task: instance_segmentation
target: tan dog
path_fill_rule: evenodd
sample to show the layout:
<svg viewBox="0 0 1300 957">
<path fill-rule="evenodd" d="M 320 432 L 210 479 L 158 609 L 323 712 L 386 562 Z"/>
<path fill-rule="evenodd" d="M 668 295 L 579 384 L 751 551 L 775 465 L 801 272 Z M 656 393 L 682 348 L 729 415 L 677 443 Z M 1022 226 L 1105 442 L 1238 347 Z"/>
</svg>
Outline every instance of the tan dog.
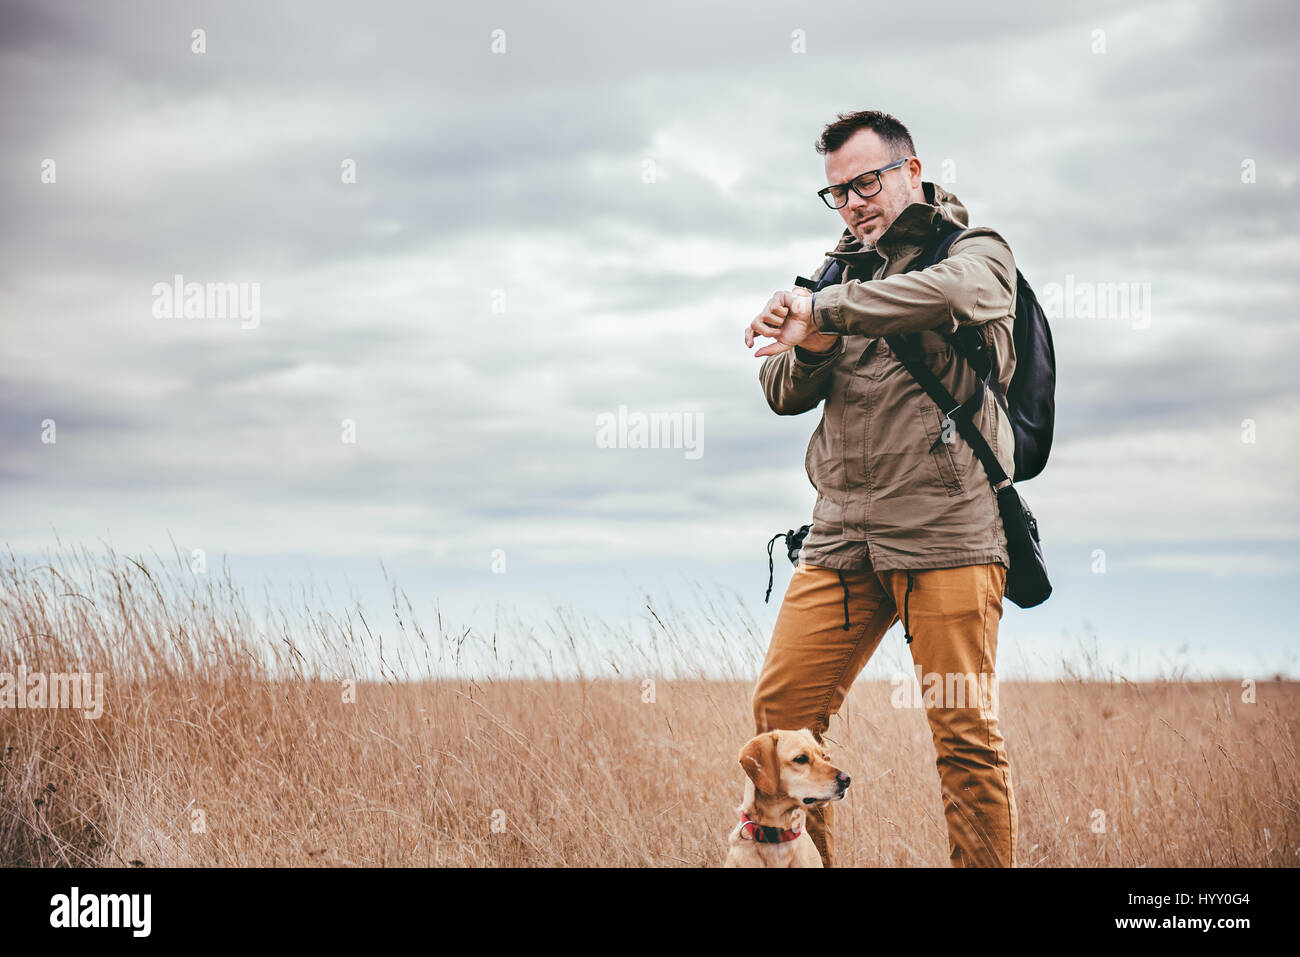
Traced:
<svg viewBox="0 0 1300 957">
<path fill-rule="evenodd" d="M 804 828 L 807 808 L 843 798 L 851 780 L 850 776 L 831 764 L 824 750 L 810 730 L 806 729 L 772 731 L 753 737 L 740 752 L 740 762 L 748 777 L 744 803 L 737 809 L 742 817 L 741 823 L 731 832 L 726 867 L 823 867 L 821 856 Z"/>
</svg>

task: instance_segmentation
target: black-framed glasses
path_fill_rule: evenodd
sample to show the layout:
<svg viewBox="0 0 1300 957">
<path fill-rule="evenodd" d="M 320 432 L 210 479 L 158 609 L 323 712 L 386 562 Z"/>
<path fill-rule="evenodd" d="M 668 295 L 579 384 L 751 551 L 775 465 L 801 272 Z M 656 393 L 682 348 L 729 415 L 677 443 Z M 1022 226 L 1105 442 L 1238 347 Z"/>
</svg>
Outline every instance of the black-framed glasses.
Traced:
<svg viewBox="0 0 1300 957">
<path fill-rule="evenodd" d="M 846 183 L 828 186 L 817 192 L 827 206 L 832 209 L 840 209 L 847 204 L 850 188 L 865 200 L 880 192 L 882 188 L 880 174 L 903 165 L 913 157 L 906 157 L 879 169 L 865 172 Z"/>
</svg>

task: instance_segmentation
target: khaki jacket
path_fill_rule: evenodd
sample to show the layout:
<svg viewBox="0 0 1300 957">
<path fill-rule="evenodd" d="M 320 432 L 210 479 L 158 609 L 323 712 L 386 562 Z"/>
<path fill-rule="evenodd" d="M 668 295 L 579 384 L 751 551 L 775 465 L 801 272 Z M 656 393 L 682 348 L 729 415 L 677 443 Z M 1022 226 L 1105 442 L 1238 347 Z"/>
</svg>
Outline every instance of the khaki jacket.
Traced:
<svg viewBox="0 0 1300 957">
<path fill-rule="evenodd" d="M 823 359 L 799 347 L 765 358 L 759 376 L 768 404 L 778 415 L 798 415 L 826 403 L 806 453 L 806 472 L 818 495 L 801 557 L 809 563 L 839 569 L 924 569 L 1009 561 L 999 510 L 984 468 L 959 433 L 930 453 L 945 416 L 898 361 L 882 335 L 918 333 L 926 363 L 959 402 L 973 395 L 979 381 L 970 366 L 939 333 L 965 325 L 979 326 L 997 362 L 997 378 L 1005 395 L 1015 367 L 1013 338 L 1016 268 L 1009 245 L 993 229 L 973 228 L 952 245 L 949 256 L 932 269 L 903 272 L 931 244 L 938 219 L 967 228 L 967 212 L 956 197 L 930 182 L 923 183 L 927 202 L 909 205 L 872 247 L 866 247 L 846 228 L 837 247 L 825 254 L 846 264 L 841 284 L 826 287 L 815 295 L 813 321 L 820 331 L 840 334 L 834 349 Z M 1008 476 L 1013 476 L 1014 437 L 1005 412 L 990 393 L 974 418 Z"/>
</svg>

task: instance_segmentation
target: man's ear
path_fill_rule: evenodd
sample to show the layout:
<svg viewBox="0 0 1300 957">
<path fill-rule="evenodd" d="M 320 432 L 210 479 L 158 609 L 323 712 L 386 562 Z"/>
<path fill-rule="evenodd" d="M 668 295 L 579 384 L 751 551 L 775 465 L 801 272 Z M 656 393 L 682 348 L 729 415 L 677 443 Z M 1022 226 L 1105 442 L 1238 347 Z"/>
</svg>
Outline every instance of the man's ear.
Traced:
<svg viewBox="0 0 1300 957">
<path fill-rule="evenodd" d="M 757 792 L 770 795 L 779 793 L 780 773 L 777 754 L 776 741 L 777 732 L 772 731 L 757 736 L 749 741 L 740 753 L 740 764 L 753 783 Z"/>
<path fill-rule="evenodd" d="M 923 183 L 922 168 L 920 158 L 912 157 L 904 168 L 907 172 L 908 183 L 911 189 L 915 191 L 922 190 Z"/>
</svg>

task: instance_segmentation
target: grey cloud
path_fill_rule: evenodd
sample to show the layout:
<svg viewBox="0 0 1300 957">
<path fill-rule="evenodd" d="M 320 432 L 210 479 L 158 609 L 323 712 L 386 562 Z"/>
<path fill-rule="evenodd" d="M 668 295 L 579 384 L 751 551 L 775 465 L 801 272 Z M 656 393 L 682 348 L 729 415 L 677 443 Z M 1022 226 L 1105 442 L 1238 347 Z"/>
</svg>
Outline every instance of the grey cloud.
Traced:
<svg viewBox="0 0 1300 957">
<path fill-rule="evenodd" d="M 743 352 L 741 329 L 771 291 L 816 266 L 843 226 L 812 197 L 823 164 L 810 145 L 834 111 L 881 105 L 911 123 L 929 175 L 953 158 L 972 218 L 1003 230 L 1032 281 L 1151 281 L 1158 297 L 1157 333 L 1184 321 L 1222 331 L 1210 338 L 1108 340 L 1104 323 L 1056 323 L 1061 372 L 1059 441 L 1222 420 L 1295 394 L 1283 350 L 1260 361 L 1255 339 L 1300 345 L 1289 326 L 1297 281 L 1282 268 L 1295 237 L 1296 130 L 1278 118 L 1297 74 L 1283 38 L 1293 17 L 1285 5 L 1190 7 L 1186 39 L 1163 33 L 1163 9 L 1110 2 L 1070 11 L 1039 4 L 938 4 L 919 21 L 902 7 L 656 4 L 627 11 L 510 5 L 488 13 L 420 4 L 225 4 L 196 11 L 159 3 L 0 6 L 0 75 L 7 91 L 0 121 L 0 191 L 9 228 L 0 243 L 0 306 L 5 312 L 5 496 L 114 495 L 125 518 L 156 493 L 201 516 L 215 499 L 264 507 L 285 529 L 308 529 L 318 507 L 352 510 L 358 498 L 409 511 L 420 536 L 445 514 L 532 531 L 650 521 L 667 541 L 684 535 L 692 518 L 734 506 L 732 490 L 781 468 L 783 501 L 809 495 L 802 453 L 818 414 L 774 422 L 757 386 L 757 362 Z M 259 281 L 282 316 L 242 340 L 123 324 L 122 316 L 147 317 L 149 285 L 179 272 L 191 279 Z M 646 410 L 687 403 L 705 415 L 707 456 L 688 467 L 679 455 L 611 455 L 593 447 L 594 415 L 623 403 Z M 708 274 L 655 253 L 690 238 L 744 251 Z M 31 420 L 49 408 L 61 424 L 61 466 L 31 447 Z M 691 147 L 739 158 L 730 195 L 692 162 Z M 485 283 L 510 287 L 510 315 L 489 315 Z M 339 448 L 339 418 L 356 416 L 361 436 L 355 455 Z M 56 188 L 37 183 L 37 163 L 55 150 L 61 169 Z M 533 275 L 559 245 L 573 256 L 551 275 Z M 1086 53 L 1093 27 L 1109 27 L 1110 53 Z M 684 156 L 656 146 L 667 129 L 689 138 Z M 509 55 L 486 53 L 489 30 L 507 28 Z M 209 54 L 187 52 L 193 25 L 209 29 Z M 788 52 L 793 28 L 809 30 L 809 55 Z M 666 174 L 652 187 L 638 181 L 647 156 Z M 342 158 L 358 160 L 357 186 L 338 182 Z M 1243 157 L 1260 161 L 1259 183 L 1239 182 Z M 632 266 L 593 266 L 610 250 L 631 256 Z M 799 242 L 788 265 L 772 265 L 770 252 Z M 576 313 L 552 298 L 558 286 L 584 305 Z M 410 261 L 418 275 L 392 277 L 384 266 Z M 650 313 L 678 316 L 669 330 L 647 325 Z M 732 318 L 713 314 L 721 303 L 748 303 Z M 132 378 L 170 382 L 151 396 Z M 590 321 L 603 331 L 589 342 L 575 331 Z M 363 526 L 354 547 L 365 554 L 373 540 Z"/>
</svg>

